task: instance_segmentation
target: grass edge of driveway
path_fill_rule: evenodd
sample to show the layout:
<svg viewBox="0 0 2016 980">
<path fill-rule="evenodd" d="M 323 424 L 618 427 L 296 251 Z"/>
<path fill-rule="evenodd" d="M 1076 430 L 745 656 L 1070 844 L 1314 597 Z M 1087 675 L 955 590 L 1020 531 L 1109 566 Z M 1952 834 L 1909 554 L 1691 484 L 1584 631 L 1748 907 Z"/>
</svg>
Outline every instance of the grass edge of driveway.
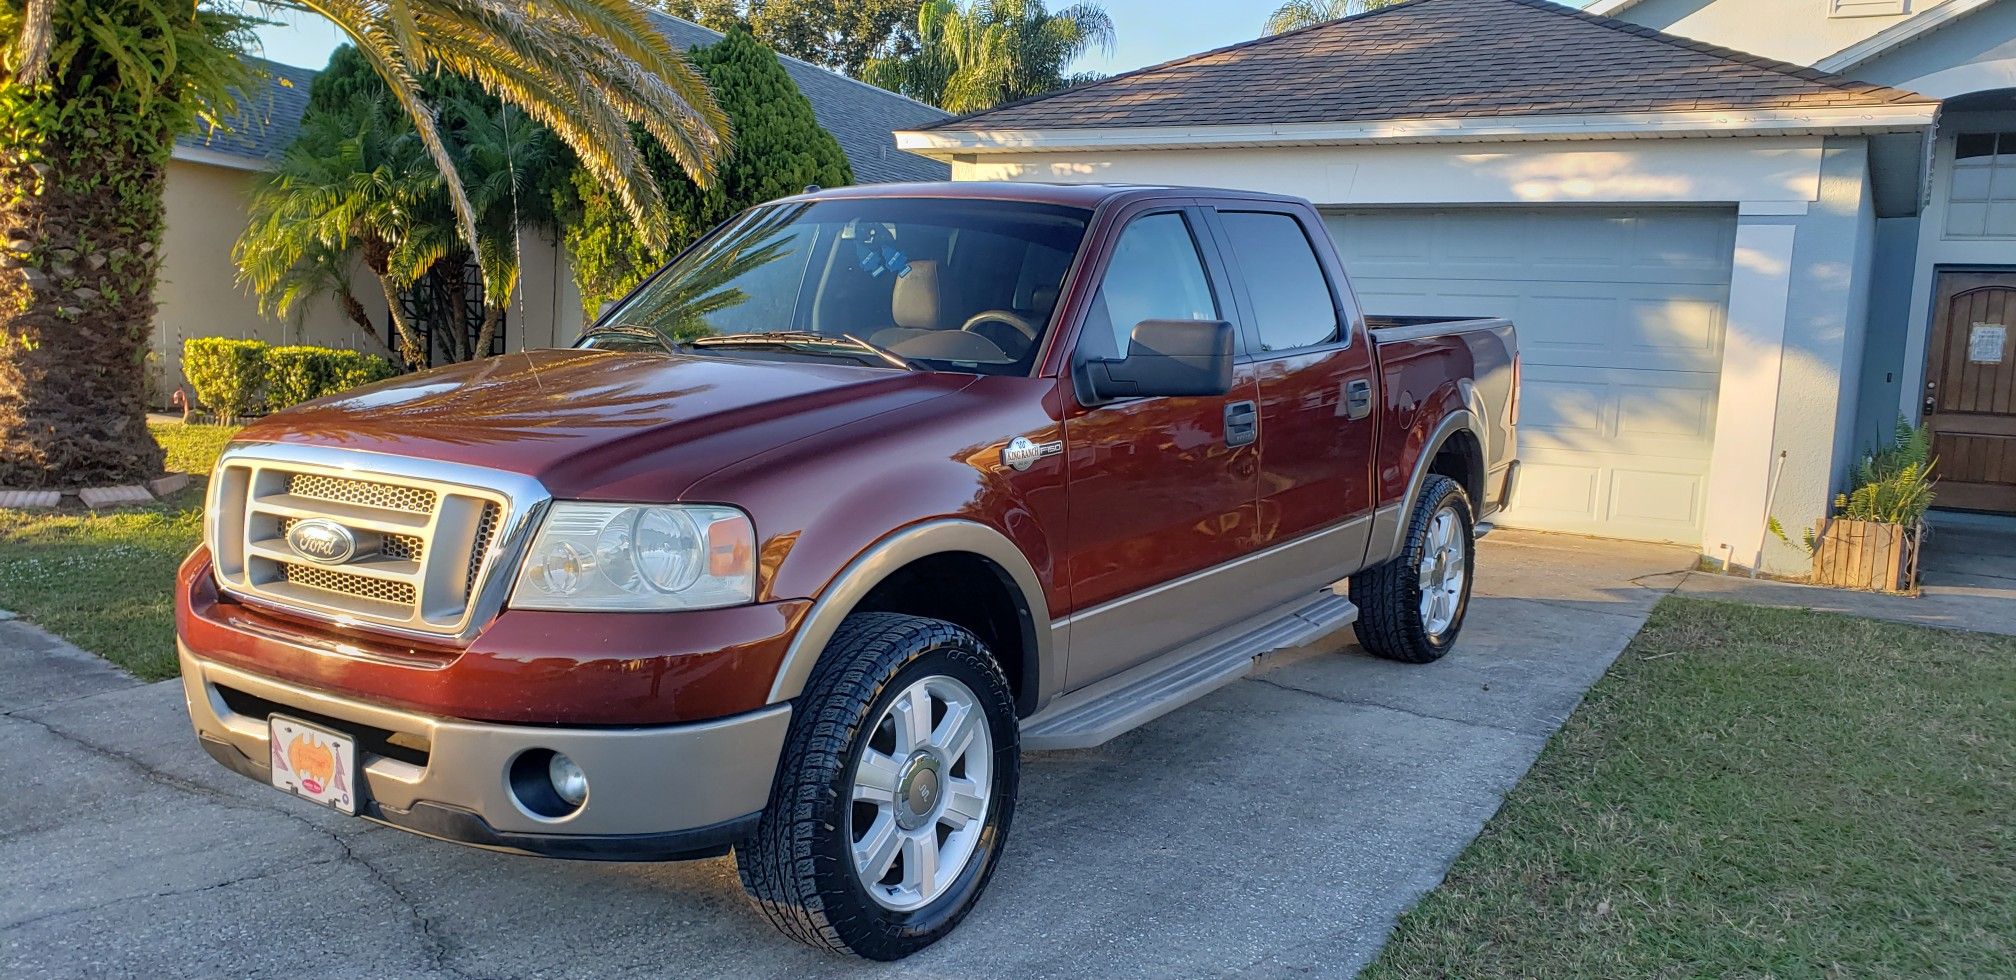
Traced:
<svg viewBox="0 0 2016 980">
<path fill-rule="evenodd" d="M 1366 977 L 1608 975 L 2016 975 L 2016 923 L 2006 899 L 2016 892 L 2016 817 L 1998 802 L 2016 798 L 2016 713 L 2016 639 L 1686 598 L 1667 598 L 1436 889 L 1405 915 Z"/>
</svg>

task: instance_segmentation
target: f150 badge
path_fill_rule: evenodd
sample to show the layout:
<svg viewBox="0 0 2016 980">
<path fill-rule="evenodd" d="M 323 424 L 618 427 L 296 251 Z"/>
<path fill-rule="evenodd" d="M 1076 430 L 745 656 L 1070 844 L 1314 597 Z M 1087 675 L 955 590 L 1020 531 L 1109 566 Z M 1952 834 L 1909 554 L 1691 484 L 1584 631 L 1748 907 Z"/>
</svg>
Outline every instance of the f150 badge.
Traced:
<svg viewBox="0 0 2016 980">
<path fill-rule="evenodd" d="M 357 544 L 355 536 L 347 527 L 325 519 L 308 519 L 297 522 L 289 528 L 285 539 L 290 549 L 303 558 L 319 564 L 338 565 L 348 561 L 356 554 Z"/>
<path fill-rule="evenodd" d="M 1005 465 L 1019 472 L 1028 470 L 1036 462 L 1044 458 L 1061 453 L 1064 445 L 1060 440 L 1037 444 L 1024 436 L 1017 436 L 1002 449 L 1002 460 Z"/>
</svg>

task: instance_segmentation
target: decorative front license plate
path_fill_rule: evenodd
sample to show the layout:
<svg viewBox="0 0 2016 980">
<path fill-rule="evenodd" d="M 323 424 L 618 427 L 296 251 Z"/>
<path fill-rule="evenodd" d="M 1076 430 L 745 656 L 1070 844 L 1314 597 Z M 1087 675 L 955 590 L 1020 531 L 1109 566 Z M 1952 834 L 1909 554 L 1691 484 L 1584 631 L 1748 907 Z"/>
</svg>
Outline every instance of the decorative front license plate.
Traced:
<svg viewBox="0 0 2016 980">
<path fill-rule="evenodd" d="M 276 715 L 269 718 L 269 742 L 272 760 L 270 781 L 273 786 L 353 816 L 357 810 L 355 741 L 352 737 L 290 718 Z"/>
</svg>

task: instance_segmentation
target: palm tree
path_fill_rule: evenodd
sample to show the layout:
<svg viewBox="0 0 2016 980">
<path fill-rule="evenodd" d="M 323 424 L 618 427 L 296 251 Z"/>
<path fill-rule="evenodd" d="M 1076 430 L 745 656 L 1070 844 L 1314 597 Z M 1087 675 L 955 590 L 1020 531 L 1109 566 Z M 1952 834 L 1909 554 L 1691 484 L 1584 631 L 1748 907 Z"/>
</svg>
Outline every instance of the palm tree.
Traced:
<svg viewBox="0 0 2016 980">
<path fill-rule="evenodd" d="M 1404 0 L 1288 0 L 1270 14 L 1263 31 L 1266 35 L 1277 34 L 1397 4 Z"/>
<path fill-rule="evenodd" d="M 1080 83 L 1098 76 L 1068 73 L 1070 63 L 1094 47 L 1111 52 L 1114 40 L 1113 22 L 1101 6 L 1084 1 L 1051 13 L 1041 0 L 973 0 L 963 8 L 954 0 L 927 0 L 919 7 L 916 52 L 907 55 L 868 62 L 863 77 L 870 82 L 954 112 L 971 112 Z"/>
<path fill-rule="evenodd" d="M 153 289 L 159 270 L 166 165 L 174 137 L 203 117 L 220 118 L 248 79 L 238 56 L 252 41 L 250 8 L 285 7 L 324 15 L 345 33 L 386 84 L 438 173 L 462 242 L 478 242 L 476 209 L 449 154 L 421 80 L 440 73 L 468 78 L 552 131 L 599 182 L 610 188 L 648 240 L 665 236 L 665 209 L 631 125 L 659 143 L 698 181 L 707 182 L 728 138 L 726 121 L 703 82 L 630 0 L 221 0 L 0 0 L 0 104 L 10 125 L 0 128 L 0 486 L 59 486 L 136 480 L 159 473 L 162 455 L 145 428 L 142 355 L 154 312 Z"/>
<path fill-rule="evenodd" d="M 301 296 L 300 285 L 315 284 L 343 289 L 338 298 L 344 309 L 362 305 L 350 293 L 347 274 L 317 271 L 320 265 L 344 265 L 352 255 L 376 278 L 388 307 L 404 359 L 413 365 L 426 363 L 420 334 L 405 316 L 398 295 L 445 251 L 436 237 L 412 234 L 426 225 L 419 218 L 443 184 L 440 172 L 426 165 L 425 149 L 376 104 L 361 100 L 335 111 L 304 117 L 302 133 L 290 144 L 276 168 L 262 179 L 253 193 L 248 226 L 233 251 L 242 278 L 261 296 L 262 304 L 284 315 Z"/>
</svg>

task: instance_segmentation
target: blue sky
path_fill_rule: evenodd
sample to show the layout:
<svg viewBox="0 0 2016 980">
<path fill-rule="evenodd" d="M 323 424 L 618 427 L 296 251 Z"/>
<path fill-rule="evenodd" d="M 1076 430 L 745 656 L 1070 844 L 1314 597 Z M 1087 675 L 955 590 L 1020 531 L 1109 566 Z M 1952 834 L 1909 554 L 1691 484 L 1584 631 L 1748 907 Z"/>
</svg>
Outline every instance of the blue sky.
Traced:
<svg viewBox="0 0 2016 980">
<path fill-rule="evenodd" d="M 1094 52 L 1078 65 L 1079 69 L 1111 74 L 1131 70 L 1256 37 L 1276 0 L 1103 0 L 1116 26 L 1117 44 L 1111 56 Z M 266 57 L 285 63 L 320 69 L 341 38 L 332 26 L 311 14 L 291 12 L 276 15 L 288 23 L 260 31 Z M 1064 5 L 1064 0 L 1052 0 L 1052 9 Z"/>
</svg>

